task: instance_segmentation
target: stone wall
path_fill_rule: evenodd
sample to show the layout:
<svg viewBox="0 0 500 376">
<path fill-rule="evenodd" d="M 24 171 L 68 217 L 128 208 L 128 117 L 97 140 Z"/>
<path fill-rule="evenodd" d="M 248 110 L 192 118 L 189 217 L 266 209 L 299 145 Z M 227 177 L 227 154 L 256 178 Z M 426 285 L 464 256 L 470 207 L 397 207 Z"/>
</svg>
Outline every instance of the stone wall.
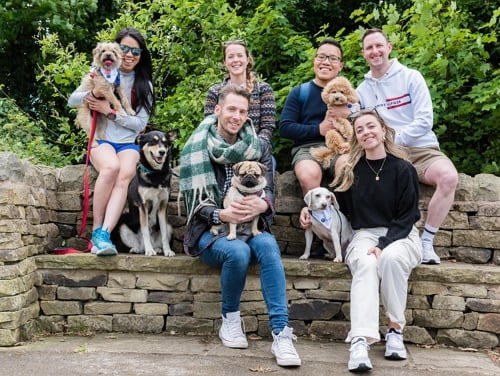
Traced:
<svg viewBox="0 0 500 376">
<path fill-rule="evenodd" d="M 180 244 L 185 218 L 177 215 L 176 184 L 174 180 L 169 219 L 175 229 L 173 247 L 177 254 L 175 258 L 155 257 L 123 254 L 109 258 L 98 258 L 89 254 L 57 256 L 47 254 L 47 250 L 64 243 L 82 247 L 86 244 L 74 238 L 81 221 L 83 166 L 70 166 L 60 169 L 32 165 L 9 153 L 0 153 L 0 346 L 10 346 L 31 336 L 38 330 L 58 332 L 83 330 L 158 333 L 215 334 L 220 324 L 220 297 L 219 270 L 204 266 L 199 260 L 182 255 Z M 436 240 L 438 253 L 446 260 L 439 266 L 418 266 L 411 275 L 407 311 L 406 340 L 418 344 L 440 343 L 475 348 L 490 348 L 498 346 L 500 329 L 500 178 L 491 175 L 461 176 L 454 204 Z M 298 228 L 298 212 L 303 205 L 293 173 L 288 172 L 277 176 L 277 213 L 273 229 L 282 250 L 286 273 L 291 324 L 298 335 L 344 340 L 349 327 L 349 293 L 351 277 L 346 265 L 322 260 L 299 261 L 297 256 L 303 252 L 303 231 Z M 261 296 L 257 268 L 253 268 L 249 274 L 241 308 L 247 331 L 264 336 L 268 335 L 266 310 Z M 423 216 L 431 190 L 421 185 L 421 208 Z M 88 224 L 85 236 L 91 232 Z M 91 181 L 96 174 L 91 170 Z"/>
</svg>

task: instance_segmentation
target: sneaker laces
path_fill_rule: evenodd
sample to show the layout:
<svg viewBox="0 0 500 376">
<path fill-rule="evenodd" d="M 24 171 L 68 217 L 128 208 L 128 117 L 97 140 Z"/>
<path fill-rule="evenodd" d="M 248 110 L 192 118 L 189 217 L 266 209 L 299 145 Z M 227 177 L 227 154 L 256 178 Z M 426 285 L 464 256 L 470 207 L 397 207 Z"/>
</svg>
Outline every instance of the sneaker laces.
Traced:
<svg viewBox="0 0 500 376">
<path fill-rule="evenodd" d="M 360 338 L 353 341 L 353 343 L 352 343 L 349 351 L 355 353 L 356 351 L 356 353 L 360 351 L 366 351 L 370 349 L 370 346 L 364 338 L 360 337 Z"/>
<path fill-rule="evenodd" d="M 295 348 L 292 342 L 297 340 L 297 336 L 293 334 L 293 332 L 291 328 L 286 327 L 284 330 L 277 335 L 275 335 L 275 339 L 279 348 L 281 355 L 288 354 L 294 356 L 298 356 Z"/>
<path fill-rule="evenodd" d="M 245 329 L 244 321 L 242 319 L 235 321 L 230 321 L 226 318 L 224 321 L 225 326 L 229 334 L 232 338 L 243 337 L 244 337 Z"/>
</svg>

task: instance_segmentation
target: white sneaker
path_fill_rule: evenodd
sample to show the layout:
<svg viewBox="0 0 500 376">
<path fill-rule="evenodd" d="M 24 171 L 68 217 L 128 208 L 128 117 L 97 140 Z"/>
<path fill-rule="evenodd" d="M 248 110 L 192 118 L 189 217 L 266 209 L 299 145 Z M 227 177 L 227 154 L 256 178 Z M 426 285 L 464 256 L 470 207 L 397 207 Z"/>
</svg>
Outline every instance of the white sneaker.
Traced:
<svg viewBox="0 0 500 376">
<path fill-rule="evenodd" d="M 350 350 L 350 356 L 348 364 L 348 370 L 354 372 L 361 372 L 368 371 L 372 369 L 372 365 L 370 360 L 368 356 L 369 345 L 364 337 L 357 337 L 352 340 Z"/>
<path fill-rule="evenodd" d="M 440 264 L 440 260 L 439 256 L 435 253 L 432 242 L 428 241 L 422 241 L 422 264 Z"/>
<path fill-rule="evenodd" d="M 386 342 L 385 357 L 386 359 L 397 360 L 403 360 L 407 358 L 407 355 L 403 340 L 403 335 L 392 328 L 387 331 L 385 338 Z"/>
<path fill-rule="evenodd" d="M 242 327 L 243 320 L 240 317 L 240 311 L 228 313 L 227 312 L 226 317 L 222 316 L 222 324 L 219 331 L 219 336 L 224 346 L 231 348 L 248 348 L 248 343 L 246 337 L 244 333 L 244 326 Z"/>
<path fill-rule="evenodd" d="M 296 341 L 297 337 L 293 333 L 293 329 L 287 326 L 277 335 L 272 333 L 273 338 L 273 342 L 271 350 L 275 357 L 279 366 L 301 366 L 301 360 L 293 345 L 293 341 Z"/>
</svg>

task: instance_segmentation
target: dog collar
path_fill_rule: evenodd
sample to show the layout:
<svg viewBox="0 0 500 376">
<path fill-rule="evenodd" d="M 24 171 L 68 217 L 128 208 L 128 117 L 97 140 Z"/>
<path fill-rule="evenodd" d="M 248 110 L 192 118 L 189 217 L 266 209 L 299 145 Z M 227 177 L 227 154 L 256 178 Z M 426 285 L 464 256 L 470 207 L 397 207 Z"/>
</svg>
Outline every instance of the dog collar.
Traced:
<svg viewBox="0 0 500 376">
<path fill-rule="evenodd" d="M 153 170 L 149 169 L 142 164 L 140 162 L 137 167 L 138 167 L 139 170 L 145 173 L 150 173 L 154 172 Z"/>
<path fill-rule="evenodd" d="M 255 195 L 259 197 L 261 197 L 263 194 L 263 190 L 261 190 L 257 192 L 252 193 L 244 192 L 243 192 L 238 189 L 236 190 L 243 196 L 248 196 Z"/>
</svg>

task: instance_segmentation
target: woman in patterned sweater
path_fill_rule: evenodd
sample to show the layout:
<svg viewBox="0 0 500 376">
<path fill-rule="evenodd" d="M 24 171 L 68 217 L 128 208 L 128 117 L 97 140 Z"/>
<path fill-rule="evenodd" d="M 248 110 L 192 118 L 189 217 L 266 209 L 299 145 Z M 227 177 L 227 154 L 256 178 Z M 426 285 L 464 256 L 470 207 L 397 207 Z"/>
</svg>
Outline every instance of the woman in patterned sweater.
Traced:
<svg viewBox="0 0 500 376">
<path fill-rule="evenodd" d="M 224 43 L 223 48 L 223 63 L 227 73 L 223 79 L 222 83 L 217 83 L 210 87 L 207 93 L 204 111 L 205 116 L 213 114 L 216 103 L 217 105 L 220 89 L 230 83 L 245 87 L 251 94 L 248 116 L 252 121 L 254 127 L 259 138 L 266 140 L 270 143 L 275 129 L 276 107 L 275 97 L 272 88 L 268 83 L 258 80 L 255 73 L 252 71 L 253 63 L 253 58 L 243 40 L 232 40 Z"/>
</svg>

